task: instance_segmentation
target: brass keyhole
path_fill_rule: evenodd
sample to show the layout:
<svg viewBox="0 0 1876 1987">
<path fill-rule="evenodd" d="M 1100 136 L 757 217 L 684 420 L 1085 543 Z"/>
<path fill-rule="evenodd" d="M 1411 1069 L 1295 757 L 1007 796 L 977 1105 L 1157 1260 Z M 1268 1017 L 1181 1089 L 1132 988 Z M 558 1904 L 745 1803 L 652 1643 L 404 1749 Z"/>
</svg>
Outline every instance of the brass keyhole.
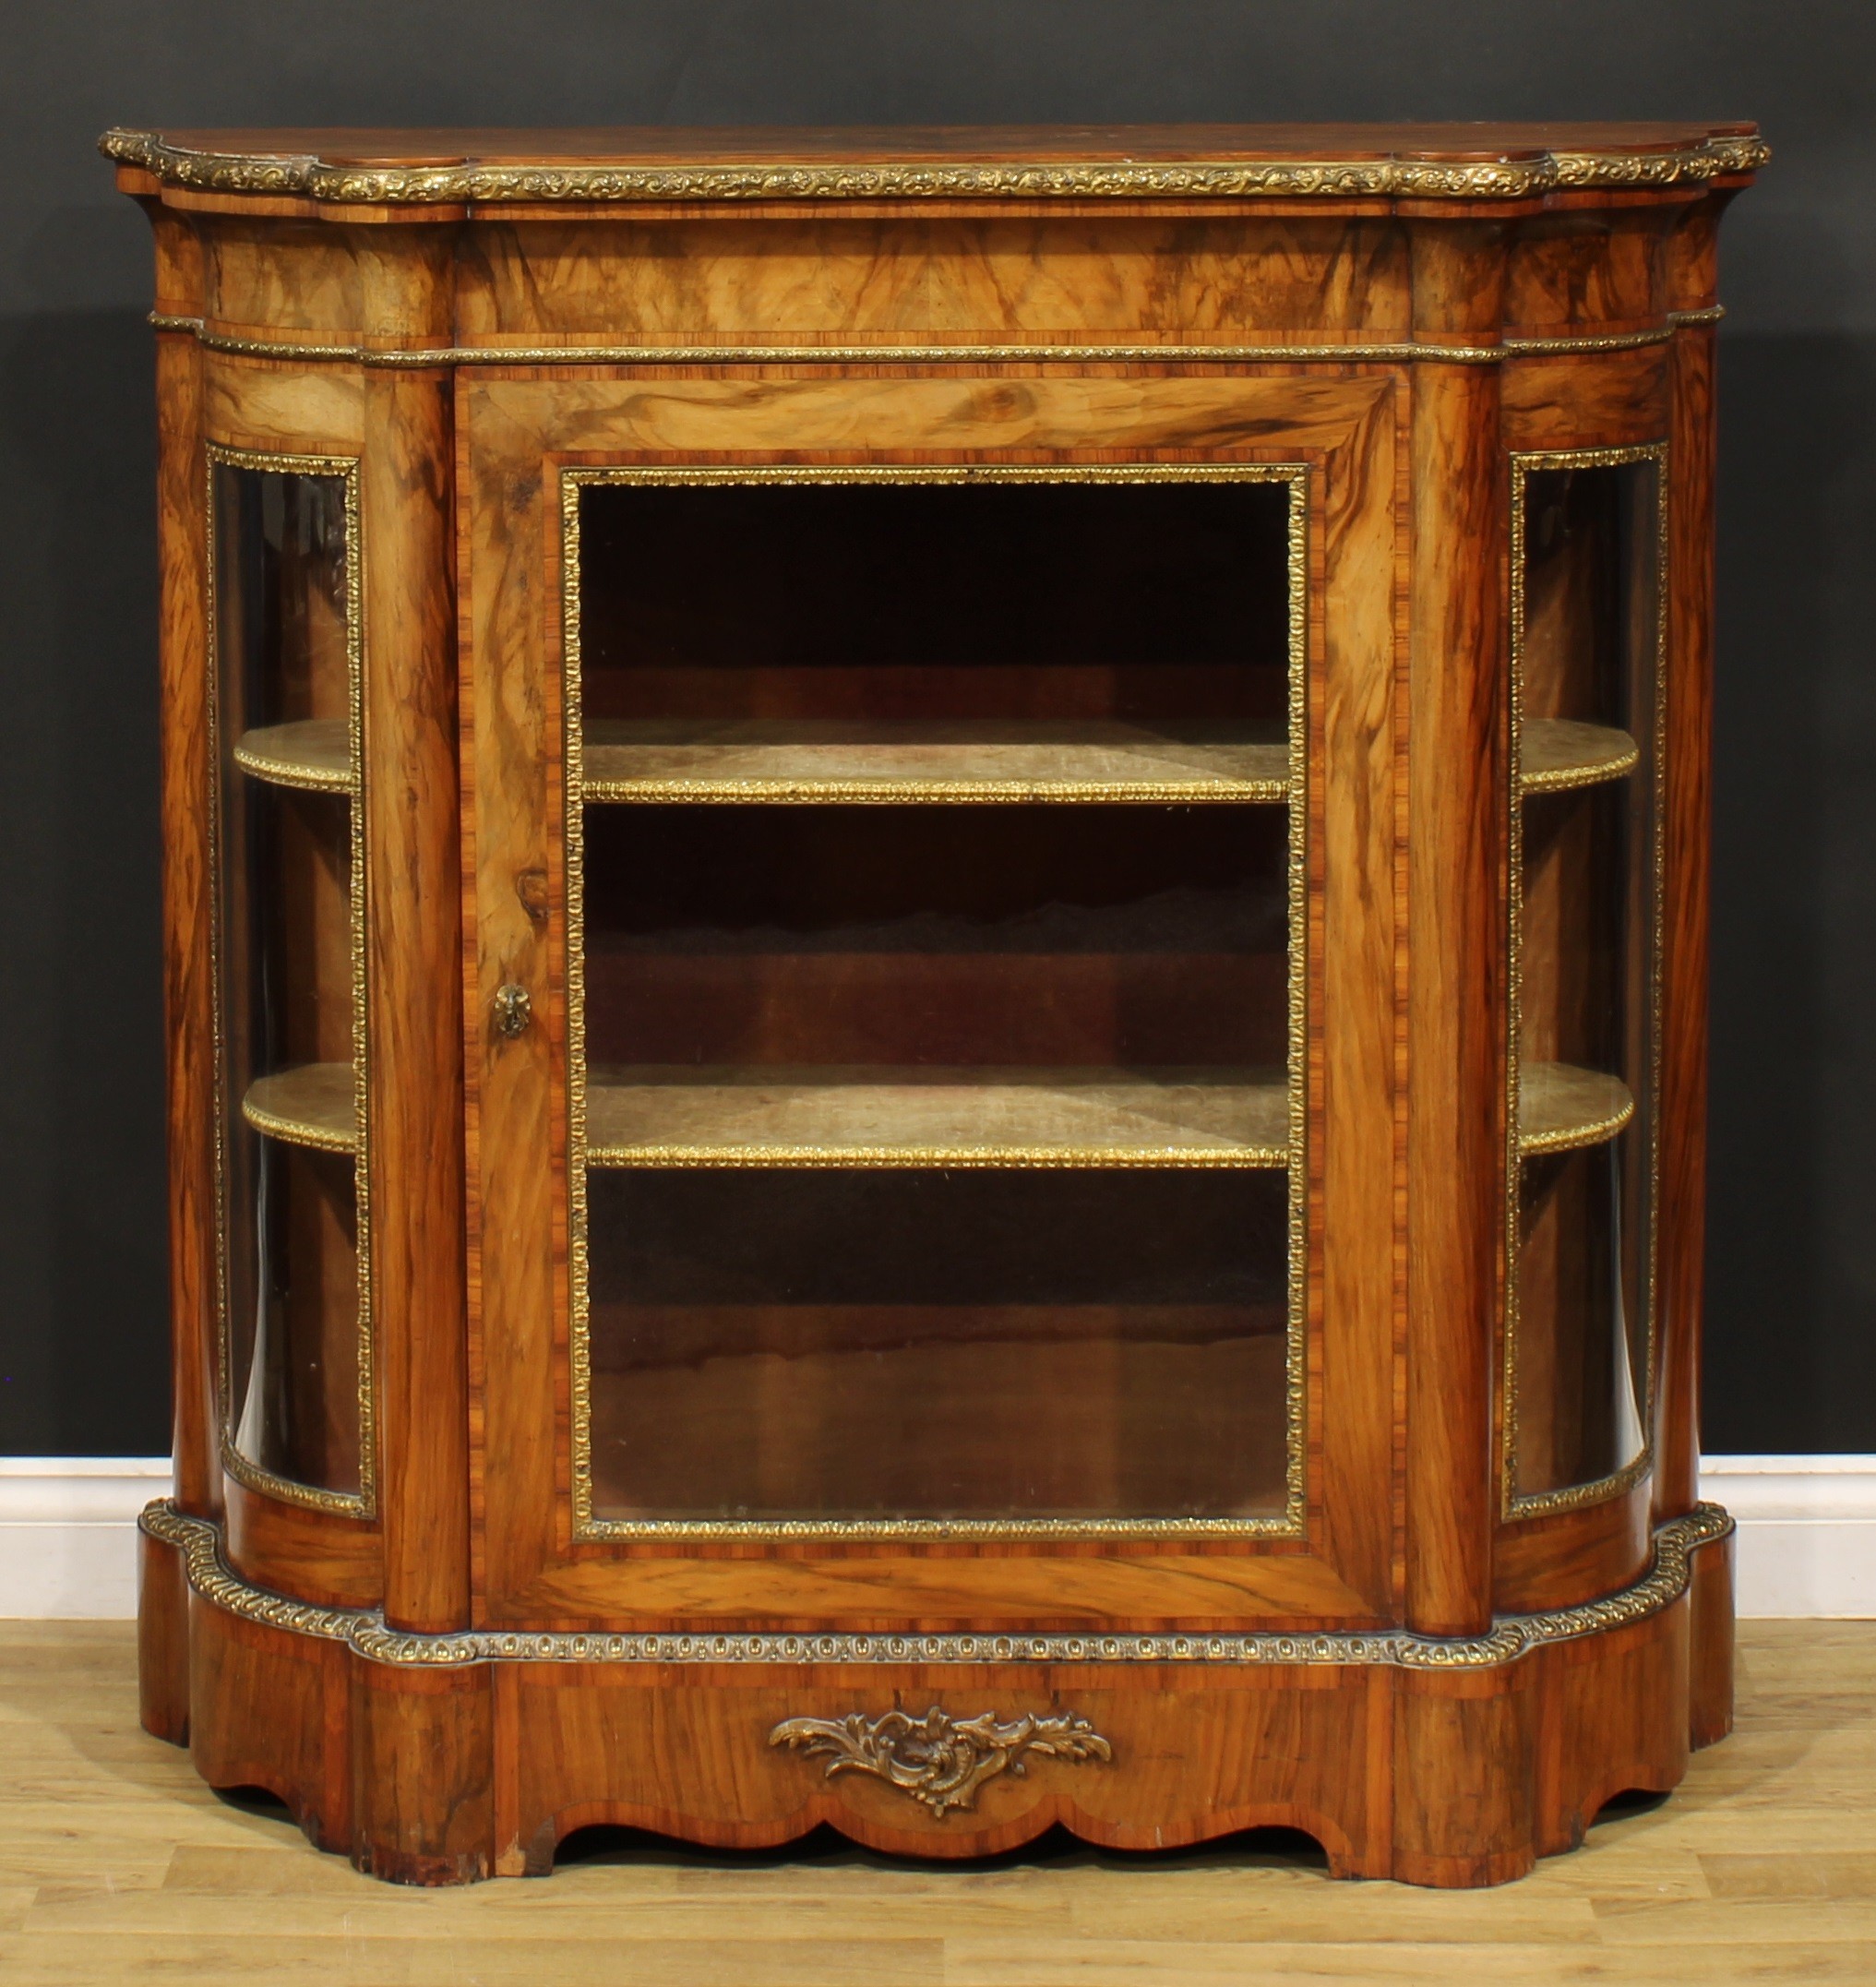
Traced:
<svg viewBox="0 0 1876 1987">
<path fill-rule="evenodd" d="M 502 985 L 495 995 L 492 1008 L 494 1026 L 498 1035 L 510 1040 L 517 1038 L 527 1029 L 532 1017 L 531 997 L 525 988 L 514 983 Z"/>
</svg>

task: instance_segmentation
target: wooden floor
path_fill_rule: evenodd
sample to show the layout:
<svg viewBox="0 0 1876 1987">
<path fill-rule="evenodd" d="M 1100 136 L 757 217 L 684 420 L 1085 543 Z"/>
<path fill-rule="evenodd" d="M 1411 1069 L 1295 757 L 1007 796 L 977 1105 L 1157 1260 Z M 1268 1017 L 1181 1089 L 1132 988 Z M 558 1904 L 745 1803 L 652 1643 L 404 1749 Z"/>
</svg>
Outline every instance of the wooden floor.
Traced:
<svg viewBox="0 0 1876 1987">
<path fill-rule="evenodd" d="M 1253 1841 L 1159 1858 L 1107 1856 L 1063 1843 L 968 1872 L 894 1865 L 829 1840 L 763 1858 L 721 1858 L 612 1837 L 590 1845 L 546 1882 L 500 1881 L 464 1891 L 420 1893 L 386 1887 L 313 1850 L 277 1812 L 224 1802 L 199 1786 L 185 1756 L 137 1729 L 128 1624 L 0 1623 L 0 1979 L 8 1987 L 148 1981 L 266 1987 L 1261 1987 L 1270 1982 L 1607 1983 L 1876 1982 L 1876 1623 L 1745 1623 L 1740 1729 L 1729 1742 L 1699 1756 L 1678 1797 L 1598 1824 L 1585 1849 L 1497 1892 L 1437 1894 L 1330 1881 L 1308 1853 Z"/>
</svg>

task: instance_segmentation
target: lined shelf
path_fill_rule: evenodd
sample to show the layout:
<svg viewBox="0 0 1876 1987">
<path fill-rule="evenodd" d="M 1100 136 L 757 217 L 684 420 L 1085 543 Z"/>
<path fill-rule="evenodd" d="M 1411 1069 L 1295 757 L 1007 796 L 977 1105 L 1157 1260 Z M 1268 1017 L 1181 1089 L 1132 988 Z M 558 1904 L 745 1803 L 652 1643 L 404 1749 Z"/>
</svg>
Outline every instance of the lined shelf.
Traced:
<svg viewBox="0 0 1876 1987">
<path fill-rule="evenodd" d="M 1518 1142 L 1521 1159 L 1600 1143 L 1615 1137 L 1629 1124 L 1634 1113 L 1634 1099 L 1627 1084 L 1618 1076 L 1563 1063 L 1540 1062 L 1524 1064 L 1518 1073 Z"/>
<path fill-rule="evenodd" d="M 252 776 L 271 784 L 309 790 L 350 794 L 357 785 L 351 751 L 350 726 L 344 719 L 305 719 L 245 731 L 233 748 L 234 763 Z"/>
<path fill-rule="evenodd" d="M 349 1153 L 357 1149 L 353 1066 L 349 1063 L 317 1063 L 293 1067 L 254 1079 L 242 1100 L 242 1116 L 253 1130 L 286 1142 L 320 1150 Z"/>
<path fill-rule="evenodd" d="M 1282 802 L 1288 794 L 1288 755 L 1280 726 L 1245 722 L 1136 723 L 1104 720 L 663 719 L 590 721 L 584 731 L 583 797 L 589 801 L 750 803 Z"/>
<path fill-rule="evenodd" d="M 1278 1071 L 1214 1069 L 817 1067 L 702 1067 L 660 1065 L 594 1070 L 590 1075 L 586 1108 L 588 1165 L 598 1167 L 1284 1167 L 1289 1163 L 1287 1092 Z"/>
<path fill-rule="evenodd" d="M 1639 747 L 1634 737 L 1623 729 L 1575 720 L 1547 718 L 1526 720 L 1522 726 L 1520 755 L 1520 786 L 1524 796 L 1564 791 L 1619 779 L 1632 772 L 1639 762 Z"/>
</svg>

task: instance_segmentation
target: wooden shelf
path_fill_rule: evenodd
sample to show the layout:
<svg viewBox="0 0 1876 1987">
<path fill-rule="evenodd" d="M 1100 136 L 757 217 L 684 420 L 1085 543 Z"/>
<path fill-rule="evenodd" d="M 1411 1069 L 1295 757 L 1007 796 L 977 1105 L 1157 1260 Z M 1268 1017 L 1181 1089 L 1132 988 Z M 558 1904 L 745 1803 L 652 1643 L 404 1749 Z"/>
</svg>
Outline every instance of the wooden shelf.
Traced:
<svg viewBox="0 0 1876 1987">
<path fill-rule="evenodd" d="M 1633 1117 L 1634 1099 L 1619 1077 L 1563 1063 L 1525 1063 L 1519 1071 L 1519 1148 L 1521 1158 L 1596 1144 L 1616 1137 Z"/>
<path fill-rule="evenodd" d="M 1521 743 L 1521 788 L 1524 795 L 1560 792 L 1618 779 L 1632 772 L 1639 762 L 1639 747 L 1631 735 L 1620 729 L 1568 719 L 1533 719 L 1524 723 Z"/>
<path fill-rule="evenodd" d="M 355 1150 L 354 1071 L 351 1063 L 320 1063 L 297 1066 L 256 1079 L 249 1086 L 241 1105 L 244 1119 L 254 1130 L 286 1142 L 320 1150 L 349 1153 Z"/>
<path fill-rule="evenodd" d="M 585 728 L 583 795 L 588 801 L 765 803 L 1282 802 L 1288 793 L 1288 755 L 1280 726 L 1238 722 L 1142 724 L 1093 720 L 893 721 L 890 720 L 595 720 Z"/>
<path fill-rule="evenodd" d="M 356 786 L 347 723 L 341 719 L 311 719 L 251 730 L 244 734 L 233 748 L 233 760 L 243 771 L 267 783 L 303 789 L 350 794 Z"/>
<path fill-rule="evenodd" d="M 639 1066 L 591 1071 L 587 1096 L 587 1163 L 611 1167 L 1281 1167 L 1288 1164 L 1288 1092 L 1276 1071 L 1212 1069 L 1112 1069 Z"/>
</svg>

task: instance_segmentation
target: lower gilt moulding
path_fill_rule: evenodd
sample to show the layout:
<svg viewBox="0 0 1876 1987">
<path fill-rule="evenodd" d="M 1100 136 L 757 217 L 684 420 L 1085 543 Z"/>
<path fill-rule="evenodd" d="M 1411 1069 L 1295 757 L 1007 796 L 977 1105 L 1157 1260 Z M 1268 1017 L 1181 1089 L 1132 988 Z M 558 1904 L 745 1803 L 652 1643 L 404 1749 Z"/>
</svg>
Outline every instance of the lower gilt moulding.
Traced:
<svg viewBox="0 0 1876 1987">
<path fill-rule="evenodd" d="M 563 1836 L 600 1822 L 742 1849 L 788 1841 L 822 1824 L 884 1852 L 964 1858 L 1012 1849 L 1056 1824 L 1102 1846 L 1151 1849 L 1269 1825 L 1302 1829 L 1321 1843 L 1332 1873 L 1457 1886 L 1503 1882 L 1579 1842 L 1602 1804 L 1625 1789 L 1667 1790 L 1681 1778 L 1689 1754 L 1731 1728 L 1731 1518 L 1710 1503 L 1657 1528 L 1652 1565 L 1631 1587 L 1575 1608 L 1500 1618 L 1479 1637 L 1434 1638 L 1398 1630 L 1287 1634 L 400 1634 L 377 1611 L 318 1607 L 264 1592 L 229 1570 L 220 1528 L 160 1501 L 142 1514 L 142 1709 L 146 1729 L 190 1749 L 211 1786 L 258 1786 L 283 1799 L 311 1839 L 380 1877 L 431 1884 L 547 1872 Z M 1153 1822 L 1130 1819 L 1149 1781 Z"/>
</svg>

